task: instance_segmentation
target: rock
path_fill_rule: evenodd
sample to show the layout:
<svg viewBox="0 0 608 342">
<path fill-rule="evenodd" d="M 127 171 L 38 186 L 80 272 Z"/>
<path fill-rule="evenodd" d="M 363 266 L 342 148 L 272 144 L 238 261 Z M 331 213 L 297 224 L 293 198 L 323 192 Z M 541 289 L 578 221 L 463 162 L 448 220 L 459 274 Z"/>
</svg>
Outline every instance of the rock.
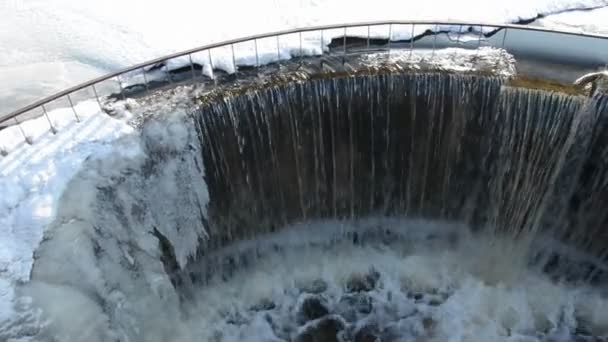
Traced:
<svg viewBox="0 0 608 342">
<path fill-rule="evenodd" d="M 264 313 L 264 319 L 270 327 L 274 335 L 282 341 L 290 341 L 290 335 L 294 327 L 290 325 L 286 325 L 280 324 L 284 322 L 282 322 L 281 318 L 277 319 L 273 318 L 273 316 L 269 313 Z"/>
<path fill-rule="evenodd" d="M 372 291 L 376 287 L 377 283 L 380 278 L 380 274 L 375 269 L 371 269 L 368 273 L 364 274 L 353 274 L 348 280 L 346 284 L 346 290 L 351 293 L 356 292 Z"/>
<path fill-rule="evenodd" d="M 369 296 L 365 294 L 357 293 L 358 294 L 346 295 L 340 298 L 339 305 L 343 306 L 347 306 L 353 308 L 356 312 L 364 314 L 369 314 L 372 310 L 373 306 L 372 304 L 372 300 Z"/>
<path fill-rule="evenodd" d="M 430 298 L 428 304 L 431 306 L 438 306 L 442 304 L 443 302 L 442 298 L 438 296 L 434 296 Z"/>
<path fill-rule="evenodd" d="M 424 317 L 422 320 L 422 327 L 424 327 L 424 330 L 430 330 L 434 329 L 436 324 L 434 319 L 431 317 Z"/>
<path fill-rule="evenodd" d="M 358 315 L 356 311 L 353 307 L 347 306 L 342 307 L 338 306 L 337 313 L 341 315 L 347 322 L 353 323 L 357 321 L 358 317 L 357 318 Z"/>
<path fill-rule="evenodd" d="M 416 301 L 419 301 L 423 299 L 424 295 L 420 293 L 416 293 L 412 294 L 408 293 L 408 298 L 412 298 Z"/>
<path fill-rule="evenodd" d="M 372 300 L 367 294 L 363 293 L 356 293 L 354 294 L 347 294 L 341 297 L 337 305 L 336 311 L 341 315 L 349 322 L 355 322 L 360 315 L 366 315 L 372 312 L 373 307 Z"/>
<path fill-rule="evenodd" d="M 226 317 L 226 323 L 234 325 L 245 325 L 249 323 L 249 320 L 239 312 L 230 312 Z"/>
<path fill-rule="evenodd" d="M 355 275 L 352 275 L 349 279 L 346 285 L 346 289 L 349 293 L 350 292 L 371 291 L 373 288 L 373 286 L 367 282 L 366 278 L 362 275 L 358 274 Z"/>
<path fill-rule="evenodd" d="M 541 338 L 540 340 L 544 342 L 561 342 L 565 341 L 572 342 L 606 342 L 605 337 L 593 336 L 590 334 L 580 334 L 575 332 L 571 333 L 569 328 L 565 326 L 560 325 Z"/>
<path fill-rule="evenodd" d="M 276 304 L 271 300 L 267 298 L 264 298 L 258 303 L 251 307 L 251 310 L 256 311 L 266 311 L 271 310 L 276 308 Z"/>
<path fill-rule="evenodd" d="M 355 333 L 354 338 L 354 342 L 373 342 L 380 341 L 380 332 L 378 328 L 375 324 L 368 324 L 358 329 Z"/>
<path fill-rule="evenodd" d="M 344 329 L 345 325 L 339 316 L 329 316 L 322 318 L 315 322 L 311 322 L 302 332 L 295 337 L 294 342 L 339 342 L 338 333 Z"/>
<path fill-rule="evenodd" d="M 431 291 L 431 294 L 426 295 L 421 293 L 407 293 L 407 298 L 414 299 L 416 303 L 424 302 L 431 306 L 438 306 L 444 303 L 449 297 L 447 294 L 439 294 L 435 291 Z"/>
<path fill-rule="evenodd" d="M 314 295 L 316 296 L 310 296 L 304 299 L 301 305 L 298 315 L 301 322 L 305 322 L 317 319 L 327 315 L 329 311 L 325 302 L 322 297 Z"/>
<path fill-rule="evenodd" d="M 324 280 L 320 279 L 316 279 L 311 282 L 305 283 L 299 285 L 299 289 L 303 292 L 313 294 L 320 294 L 326 291 L 328 287 L 327 283 Z"/>
<path fill-rule="evenodd" d="M 382 331 L 380 333 L 379 340 L 383 342 L 393 342 L 402 341 L 402 336 L 400 332 L 399 326 L 394 323 L 391 323 L 384 327 Z"/>
<path fill-rule="evenodd" d="M 608 341 L 605 338 L 587 335 L 576 334 L 571 337 L 571 341 L 574 342 L 604 342 Z"/>
</svg>

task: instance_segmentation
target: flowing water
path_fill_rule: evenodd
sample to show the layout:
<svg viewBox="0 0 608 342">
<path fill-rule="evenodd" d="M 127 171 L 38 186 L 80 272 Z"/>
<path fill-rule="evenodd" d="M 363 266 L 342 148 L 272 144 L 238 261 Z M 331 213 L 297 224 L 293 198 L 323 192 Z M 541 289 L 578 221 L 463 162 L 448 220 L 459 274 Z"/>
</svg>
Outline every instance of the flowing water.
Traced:
<svg viewBox="0 0 608 342">
<path fill-rule="evenodd" d="M 276 86 L 211 103 L 194 113 L 205 162 L 205 177 L 210 194 L 209 215 L 213 231 L 211 242 L 223 234 L 233 239 L 309 218 L 354 218 L 372 215 L 438 219 L 463 223 L 475 229 L 527 240 L 544 231 L 557 240 L 564 240 L 601 258 L 607 256 L 597 233 L 606 222 L 607 213 L 591 208 L 600 200 L 606 171 L 601 164 L 606 151 L 605 114 L 606 98 L 587 98 L 505 86 L 500 78 L 437 74 L 410 75 L 406 74 L 349 77 Z"/>
<path fill-rule="evenodd" d="M 608 98 L 599 96 L 590 98 L 508 86 L 506 78 L 471 74 L 409 72 L 317 78 L 269 85 L 205 99 L 186 111 L 169 109 L 144 121 L 139 137 L 123 141 L 126 150 L 139 150 L 88 161 L 88 168 L 73 180 L 65 194 L 51 238 L 41 245 L 32 275 L 33 281 L 21 290 L 33 300 L 23 305 L 42 308 L 38 321 L 28 320 L 40 340 L 141 341 L 375 341 L 596 341 L 608 337 L 608 229 Z"/>
</svg>

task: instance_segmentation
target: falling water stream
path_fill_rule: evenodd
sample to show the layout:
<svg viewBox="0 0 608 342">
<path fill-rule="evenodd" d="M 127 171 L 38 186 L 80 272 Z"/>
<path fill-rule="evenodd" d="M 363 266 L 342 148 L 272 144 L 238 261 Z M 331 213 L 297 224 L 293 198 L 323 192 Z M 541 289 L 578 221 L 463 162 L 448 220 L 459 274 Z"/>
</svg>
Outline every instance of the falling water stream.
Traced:
<svg viewBox="0 0 608 342">
<path fill-rule="evenodd" d="M 121 153 L 92 161 L 65 191 L 52 236 L 41 245 L 30 283 L 22 289 L 49 320 L 35 331 L 40 340 L 81 341 L 602 341 L 608 336 L 608 229 L 608 97 L 588 97 L 510 86 L 507 78 L 472 73 L 396 72 L 320 77 L 261 86 L 205 98 L 186 110 L 167 109 L 144 121 L 138 138 L 120 142 L 127 147 L 136 146 L 142 153 Z"/>
</svg>

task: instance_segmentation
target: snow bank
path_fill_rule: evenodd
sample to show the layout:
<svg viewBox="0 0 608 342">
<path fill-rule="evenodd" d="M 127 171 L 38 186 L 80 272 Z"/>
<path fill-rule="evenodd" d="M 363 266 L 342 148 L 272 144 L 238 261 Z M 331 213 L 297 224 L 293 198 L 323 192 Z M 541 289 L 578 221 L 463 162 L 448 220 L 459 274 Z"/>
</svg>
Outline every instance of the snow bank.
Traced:
<svg viewBox="0 0 608 342">
<path fill-rule="evenodd" d="M 112 146 L 101 147 L 82 163 L 82 168 L 73 167 L 71 173 L 55 177 L 70 183 L 52 193 L 61 195 L 61 200 L 51 213 L 54 219 L 45 231 L 43 224 L 37 224 L 35 234 L 45 232 L 47 237 L 39 246 L 33 244 L 29 246 L 29 255 L 23 251 L 21 256 L 28 259 L 29 263 L 22 262 L 24 269 L 31 266 L 31 252 L 36 249 L 36 261 L 32 269 L 30 282 L 15 288 L 16 296 L 32 297 L 32 304 L 10 316 L 12 322 L 34 309 L 39 309 L 49 321 L 46 326 L 28 321 L 29 330 L 41 329 L 63 341 L 80 341 L 133 340 L 134 336 L 144 336 L 146 341 L 169 341 L 179 322 L 179 295 L 173 286 L 188 285 L 172 278 L 178 268 L 183 267 L 196 252 L 200 242 L 205 236 L 206 207 L 208 200 L 201 154 L 196 152 L 200 142 L 190 116 L 168 104 L 143 123 L 137 134 L 124 134 L 120 140 L 111 142 Z M 22 336 L 24 328 L 16 333 L 4 328 L 0 320 L 0 340 L 6 336 Z M 30 280 L 29 271 L 23 275 L 23 281 Z M 74 321 L 74 312 L 79 312 L 78 321 Z M 85 324 L 89 329 L 80 329 Z"/>
<path fill-rule="evenodd" d="M 96 102 L 84 102 L 76 106 L 81 122 L 77 123 L 71 109 L 59 109 L 49 113 L 50 119 L 58 130 L 56 136 L 50 132 L 48 123 L 44 117 L 24 122 L 23 127 L 34 144 L 27 144 L 16 126 L 0 131 L 0 146 L 10 152 L 7 156 L 0 158 L 0 234 L 0 314 L 0 324 L 13 315 L 11 302 L 14 295 L 13 285 L 17 282 L 24 282 L 29 280 L 34 257 L 33 253 L 44 237 L 45 229 L 55 218 L 61 195 L 72 178 L 80 169 L 84 161 L 91 155 L 100 157 L 114 152 L 113 142 L 122 136 L 132 133 L 134 129 L 123 121 L 101 114 Z"/>
</svg>

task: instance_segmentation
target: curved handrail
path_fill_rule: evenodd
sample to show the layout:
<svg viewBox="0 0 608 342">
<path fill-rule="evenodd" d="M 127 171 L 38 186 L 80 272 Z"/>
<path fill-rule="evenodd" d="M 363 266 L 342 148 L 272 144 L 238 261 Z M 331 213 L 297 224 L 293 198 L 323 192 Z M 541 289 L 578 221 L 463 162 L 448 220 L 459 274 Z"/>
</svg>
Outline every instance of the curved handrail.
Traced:
<svg viewBox="0 0 608 342">
<path fill-rule="evenodd" d="M 391 25 L 442 25 L 466 27 L 482 27 L 496 28 L 497 30 L 506 29 L 512 29 L 547 33 L 551 33 L 608 40 L 608 36 L 597 34 L 557 30 L 548 28 L 511 24 L 500 24 L 477 22 L 449 21 L 417 20 L 403 21 L 393 20 L 391 21 L 379 21 L 336 24 L 316 26 L 283 30 L 267 33 L 248 36 L 205 45 L 167 55 L 127 67 L 117 71 L 93 79 L 66 89 L 32 103 L 26 106 L 12 112 L 7 115 L 0 118 L 0 125 L 12 119 L 15 119 L 20 115 L 40 107 L 46 112 L 44 105 L 56 100 L 67 96 L 73 108 L 73 104 L 69 95 L 86 88 L 94 86 L 102 82 L 128 73 L 164 62 L 173 59 L 186 56 L 203 51 L 229 46 L 240 43 L 285 35 L 308 32 L 359 27 L 367 27 Z"/>
</svg>

